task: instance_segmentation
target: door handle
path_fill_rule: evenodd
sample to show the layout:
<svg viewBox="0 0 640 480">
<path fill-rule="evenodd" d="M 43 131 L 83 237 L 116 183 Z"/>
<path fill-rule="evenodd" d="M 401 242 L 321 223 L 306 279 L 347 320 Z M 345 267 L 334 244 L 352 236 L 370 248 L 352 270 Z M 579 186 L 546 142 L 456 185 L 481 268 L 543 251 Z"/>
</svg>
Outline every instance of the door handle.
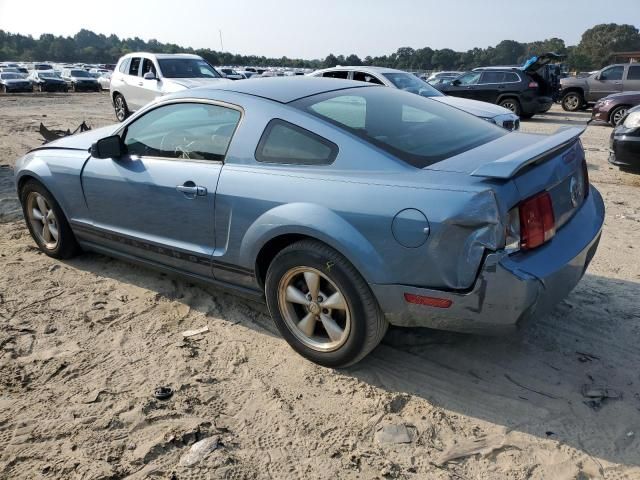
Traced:
<svg viewBox="0 0 640 480">
<path fill-rule="evenodd" d="M 186 184 L 176 186 L 176 190 L 184 194 L 189 198 L 193 198 L 197 196 L 206 196 L 208 192 L 206 187 L 200 186 L 195 185 L 193 182 L 189 181 L 184 183 Z"/>
<path fill-rule="evenodd" d="M 143 82 L 139 82 L 138 85 L 139 86 L 143 86 Z"/>
</svg>

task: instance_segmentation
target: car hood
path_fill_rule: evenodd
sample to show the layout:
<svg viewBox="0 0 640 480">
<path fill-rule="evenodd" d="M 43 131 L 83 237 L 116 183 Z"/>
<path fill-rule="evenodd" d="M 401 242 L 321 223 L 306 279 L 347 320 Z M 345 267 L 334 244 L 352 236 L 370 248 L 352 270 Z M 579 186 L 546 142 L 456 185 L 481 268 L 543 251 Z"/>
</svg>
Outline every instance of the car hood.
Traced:
<svg viewBox="0 0 640 480">
<path fill-rule="evenodd" d="M 96 79 L 91 77 L 69 77 L 74 81 L 96 81 Z"/>
<path fill-rule="evenodd" d="M 27 83 L 30 83 L 29 80 L 25 79 L 2 79 L 1 82 L 7 84 Z"/>
<path fill-rule="evenodd" d="M 55 148 L 55 149 L 88 150 L 94 142 L 110 135 L 121 125 L 117 124 L 90 130 L 86 132 L 68 136 L 48 143 L 33 150 L 39 150 Z"/>
<path fill-rule="evenodd" d="M 66 83 L 60 78 L 40 78 L 41 81 L 48 83 Z"/>
<path fill-rule="evenodd" d="M 636 102 L 640 102 L 640 91 L 626 91 L 628 92 L 617 93 L 608 95 L 601 100 L 608 99 L 623 101 Z"/>
<path fill-rule="evenodd" d="M 450 96 L 438 96 L 436 97 L 430 97 L 431 99 L 454 107 L 479 117 L 492 118 L 499 115 L 509 114 L 513 113 L 510 110 L 491 103 L 468 99 Z"/>
<path fill-rule="evenodd" d="M 207 86 L 221 82 L 227 82 L 231 81 L 224 78 L 163 78 L 163 81 L 169 83 L 173 84 L 178 85 L 187 89 L 202 87 Z"/>
</svg>

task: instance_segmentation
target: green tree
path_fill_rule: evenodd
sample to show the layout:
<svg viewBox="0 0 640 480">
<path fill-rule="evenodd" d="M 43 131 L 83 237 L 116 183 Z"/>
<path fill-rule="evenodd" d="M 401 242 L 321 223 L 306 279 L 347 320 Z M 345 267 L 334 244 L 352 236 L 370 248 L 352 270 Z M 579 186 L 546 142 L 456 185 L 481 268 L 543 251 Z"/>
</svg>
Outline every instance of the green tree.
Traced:
<svg viewBox="0 0 640 480">
<path fill-rule="evenodd" d="M 626 24 L 621 25 L 610 23 L 612 24 L 599 24 L 585 31 L 582 36 L 581 40 L 577 47 L 577 51 L 573 58 L 587 58 L 590 60 L 590 67 L 595 69 L 600 68 L 606 65 L 610 62 L 612 53 L 619 51 L 640 50 L 640 35 L 638 30 L 635 26 Z M 578 57 L 575 55 L 582 55 Z"/>
</svg>

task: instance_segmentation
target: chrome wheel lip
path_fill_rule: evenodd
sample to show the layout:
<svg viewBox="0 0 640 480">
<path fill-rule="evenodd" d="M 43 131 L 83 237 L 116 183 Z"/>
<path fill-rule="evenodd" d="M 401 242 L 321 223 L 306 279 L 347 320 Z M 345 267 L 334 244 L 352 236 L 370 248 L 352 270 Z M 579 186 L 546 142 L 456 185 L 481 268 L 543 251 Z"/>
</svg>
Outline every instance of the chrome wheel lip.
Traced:
<svg viewBox="0 0 640 480">
<path fill-rule="evenodd" d="M 39 242 L 45 249 L 50 250 L 56 249 L 59 243 L 59 224 L 55 213 L 44 196 L 36 192 L 30 192 L 27 197 L 26 204 L 27 216 L 33 232 L 38 238 Z"/>
<path fill-rule="evenodd" d="M 313 350 L 324 353 L 335 351 L 343 346 L 349 338 L 351 330 L 351 309 L 344 294 L 331 279 L 315 268 L 306 266 L 298 266 L 287 271 L 280 280 L 277 293 L 279 310 L 288 329 L 302 344 Z M 344 327 L 339 338 L 331 340 L 324 325 L 327 316 L 333 319 L 333 309 L 328 309 L 321 306 L 330 303 L 334 295 L 320 291 L 323 302 L 315 301 L 309 301 L 306 308 L 307 314 L 302 316 L 294 309 L 294 304 L 300 305 L 302 300 L 294 302 L 287 301 L 287 290 L 297 278 L 305 273 L 318 275 L 342 299 L 345 313 Z M 315 316 L 314 312 L 320 312 L 313 324 L 319 323 L 324 336 L 314 335 L 309 335 L 302 331 L 299 325 L 305 322 L 310 314 Z M 334 310 L 344 310 L 339 307 Z M 329 310 L 327 314 L 322 312 Z"/>
</svg>

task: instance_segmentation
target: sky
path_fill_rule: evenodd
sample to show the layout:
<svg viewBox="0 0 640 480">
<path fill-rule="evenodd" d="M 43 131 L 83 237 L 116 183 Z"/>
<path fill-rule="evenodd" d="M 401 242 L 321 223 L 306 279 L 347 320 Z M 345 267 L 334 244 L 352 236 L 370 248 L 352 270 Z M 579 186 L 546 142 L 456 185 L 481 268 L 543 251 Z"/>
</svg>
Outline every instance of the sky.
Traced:
<svg viewBox="0 0 640 480">
<path fill-rule="evenodd" d="M 504 39 L 525 42 L 560 36 L 569 45 L 577 44 L 583 31 L 598 23 L 629 23 L 640 27 L 640 0 L 617 0 L 610 2 L 599 0 L 270 0 L 112 0 L 103 1 L 67 0 L 58 3 L 65 6 L 58 11 L 52 0 L 0 0 L 0 29 L 14 33 L 29 34 L 37 37 L 41 34 L 72 35 L 83 28 L 107 35 L 113 33 L 121 37 L 139 37 L 145 40 L 154 38 L 161 42 L 245 54 L 297 58 L 324 58 L 330 53 L 347 55 L 353 53 L 360 56 L 389 54 L 402 47 L 466 50 L 471 48 L 492 46 Z M 223 44 L 221 49 L 220 30 Z"/>
</svg>

